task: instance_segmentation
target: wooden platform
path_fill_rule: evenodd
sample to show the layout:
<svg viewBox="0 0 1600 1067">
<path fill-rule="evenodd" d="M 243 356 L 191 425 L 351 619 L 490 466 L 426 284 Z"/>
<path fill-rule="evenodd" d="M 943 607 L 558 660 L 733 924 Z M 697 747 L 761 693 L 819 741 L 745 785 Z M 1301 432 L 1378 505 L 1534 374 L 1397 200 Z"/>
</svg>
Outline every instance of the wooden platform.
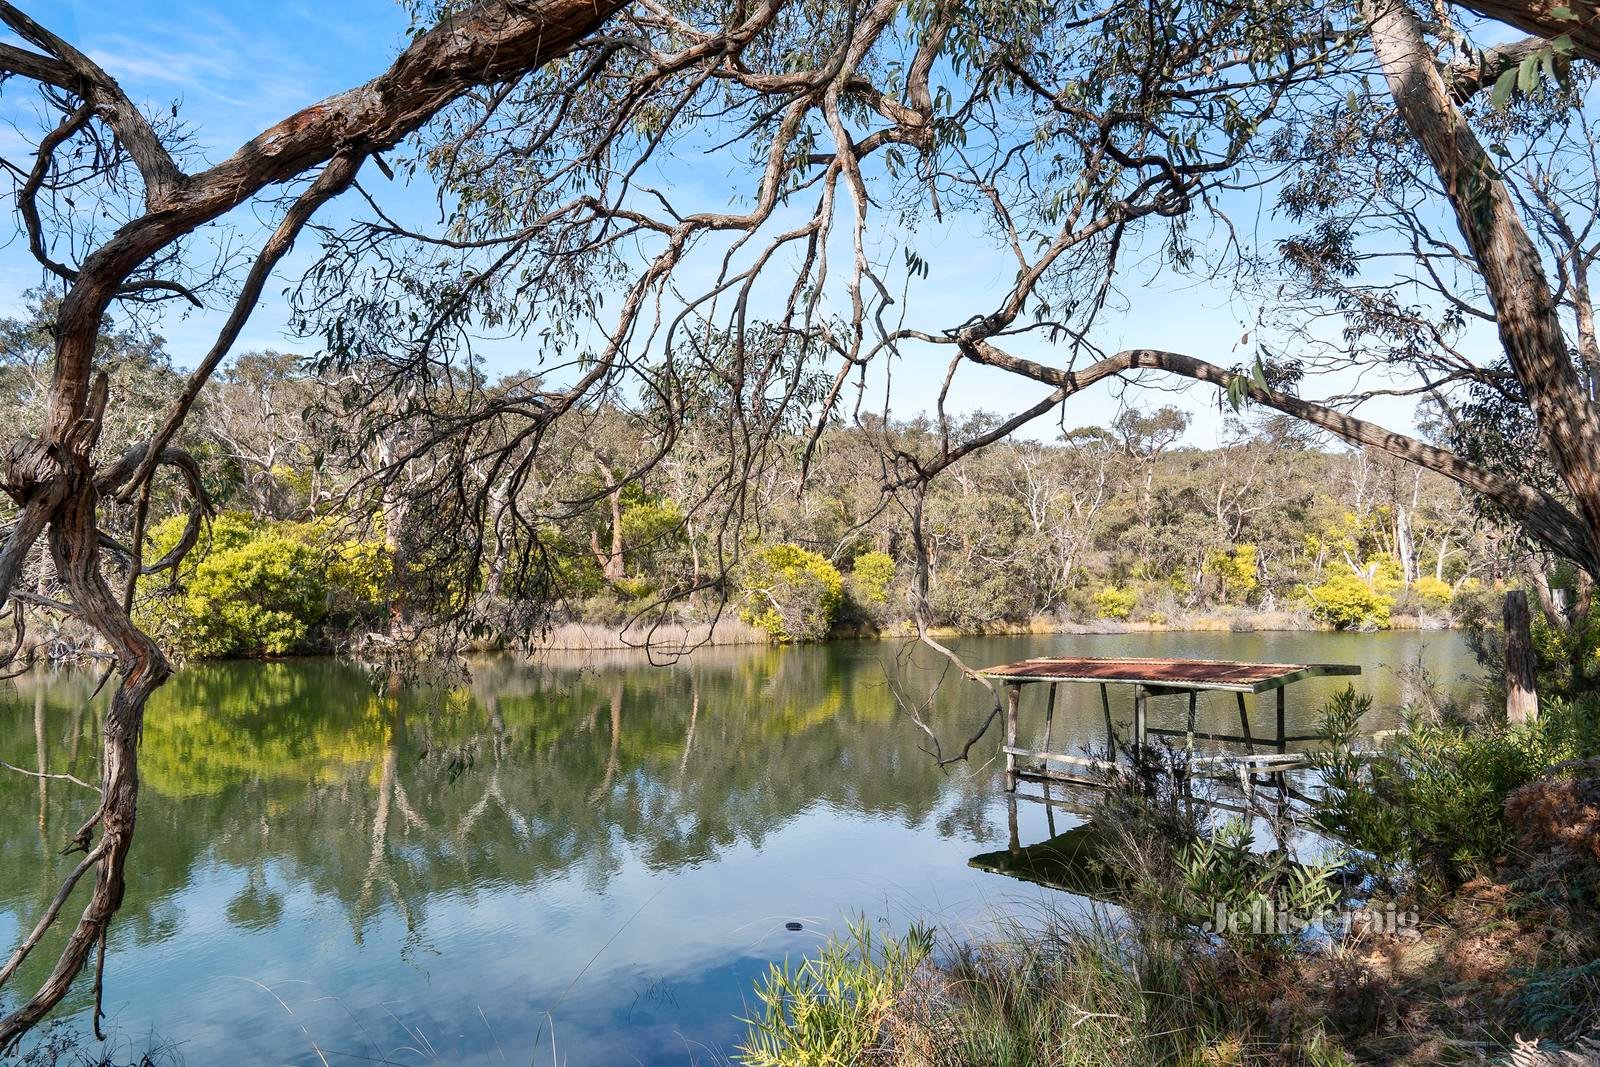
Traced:
<svg viewBox="0 0 1600 1067">
<path fill-rule="evenodd" d="M 1014 792 L 1019 779 L 1089 784 L 1118 775 L 1117 755 L 1121 749 L 1106 688 L 1112 683 L 1134 686 L 1134 714 L 1130 741 L 1140 752 L 1152 737 L 1181 737 L 1192 758 L 1196 740 L 1241 745 L 1245 751 L 1230 757 L 1199 757 L 1195 771 L 1239 775 L 1248 786 L 1252 774 L 1280 774 L 1305 762 L 1289 753 L 1288 745 L 1316 739 L 1311 735 L 1289 736 L 1286 730 L 1286 690 L 1291 684 L 1312 677 L 1360 675 L 1360 666 L 1343 664 L 1260 663 L 1190 659 L 1046 657 L 982 668 L 981 675 L 1005 684 L 1007 691 L 1003 748 L 1007 790 Z M 1098 685 L 1106 735 L 1104 758 L 1049 750 L 1058 685 L 1075 683 Z M 1040 750 L 1020 747 L 1018 715 L 1022 688 L 1032 683 L 1044 683 L 1049 691 L 1044 711 L 1044 745 Z M 1240 734 L 1197 731 L 1198 695 L 1207 691 L 1232 692 L 1236 699 Z M 1149 723 L 1150 697 L 1187 696 L 1184 728 L 1154 726 Z M 1273 731 L 1264 734 L 1252 727 L 1245 695 L 1273 694 Z M 1079 773 L 1059 771 L 1052 764 L 1075 768 Z M 1257 755 L 1258 744 L 1270 750 L 1269 756 Z"/>
<path fill-rule="evenodd" d="M 1309 677 L 1359 675 L 1362 668 L 1354 665 L 1262 663 L 1185 659 L 1063 657 L 1031 659 L 985 668 L 979 672 L 987 677 L 1010 682 L 1110 682 L 1136 684 L 1154 688 L 1215 690 L 1259 694 Z"/>
</svg>

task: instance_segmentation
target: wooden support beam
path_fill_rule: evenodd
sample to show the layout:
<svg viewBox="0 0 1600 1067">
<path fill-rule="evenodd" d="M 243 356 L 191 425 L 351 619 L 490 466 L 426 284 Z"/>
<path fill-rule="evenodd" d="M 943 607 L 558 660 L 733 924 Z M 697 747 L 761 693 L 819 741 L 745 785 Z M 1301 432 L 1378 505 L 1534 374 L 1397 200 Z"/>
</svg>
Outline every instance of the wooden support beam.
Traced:
<svg viewBox="0 0 1600 1067">
<path fill-rule="evenodd" d="M 1246 702 L 1244 693 L 1236 693 L 1238 709 L 1244 741 L 1250 752 L 1254 754 L 1254 743 L 1251 732 Z"/>
<path fill-rule="evenodd" d="M 1198 740 L 1223 742 L 1244 745 L 1249 744 L 1253 739 L 1247 736 L 1196 730 L 1191 735 Z M 1147 735 L 1158 737 L 1188 737 L 1191 733 L 1184 729 L 1169 728 L 1152 726 L 1147 729 Z M 1315 741 L 1321 739 L 1315 735 L 1290 735 L 1285 740 L 1290 743 Z"/>
<path fill-rule="evenodd" d="M 1057 694 L 1057 683 L 1053 682 L 1049 685 L 1045 718 L 1045 726 L 1044 747 L 1050 747 L 1053 717 Z"/>
<path fill-rule="evenodd" d="M 1286 725 L 1286 691 L 1283 687 L 1276 690 L 1276 722 L 1277 750 L 1279 754 L 1285 753 L 1287 748 Z"/>
<path fill-rule="evenodd" d="M 1115 732 L 1111 713 L 1107 683 L 1101 682 L 1099 687 L 1106 731 L 1106 749 L 1108 757 L 1114 759 L 1116 755 Z"/>
<path fill-rule="evenodd" d="M 1191 762 L 1191 766 L 1214 766 L 1246 765 L 1257 768 L 1297 765 L 1307 762 L 1308 757 L 1302 754 L 1269 754 L 1249 755 L 1227 754 L 1195 757 Z"/>
<path fill-rule="evenodd" d="M 1002 750 L 1012 758 L 1034 759 L 1046 761 L 1066 763 L 1098 769 L 1108 769 L 1120 766 L 1114 762 L 1094 757 L 1035 750 L 1014 746 L 1007 746 Z"/>
<path fill-rule="evenodd" d="M 1134 740 L 1136 748 L 1142 752 L 1146 744 L 1147 693 L 1145 687 L 1137 686 L 1135 692 L 1134 721 Z"/>
<path fill-rule="evenodd" d="M 1191 690 L 1188 694 L 1186 728 L 1186 753 L 1192 755 L 1194 742 L 1197 716 L 1197 705 L 1198 695 L 1197 691 Z"/>
<path fill-rule="evenodd" d="M 1018 775 L 1021 780 L 1043 784 L 1050 783 L 1089 788 L 1103 788 L 1106 783 L 1100 779 L 1077 775 L 1062 771 L 1040 770 L 1019 770 Z M 1045 798 L 1032 796 L 1018 792 L 1010 795 L 1043 803 Z"/>
</svg>

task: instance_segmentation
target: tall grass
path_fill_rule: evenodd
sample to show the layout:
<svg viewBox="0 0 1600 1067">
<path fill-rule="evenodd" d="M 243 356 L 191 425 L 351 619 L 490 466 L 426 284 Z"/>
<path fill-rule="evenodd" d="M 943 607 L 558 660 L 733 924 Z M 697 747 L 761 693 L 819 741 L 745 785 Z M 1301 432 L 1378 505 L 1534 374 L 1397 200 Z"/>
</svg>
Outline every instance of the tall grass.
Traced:
<svg viewBox="0 0 1600 1067">
<path fill-rule="evenodd" d="M 868 1062 L 882 1051 L 880 1038 L 891 1015 L 933 949 L 933 935 L 929 928 L 915 927 L 903 937 L 878 937 L 864 920 L 850 925 L 848 937 L 830 939 L 819 956 L 796 965 L 774 964 L 756 990 L 760 1011 L 750 1020 L 747 1041 L 740 1049 L 743 1061 L 753 1067 L 847 1067 Z"/>
<path fill-rule="evenodd" d="M 1132 1067 L 1271 1062 L 1333 1067 L 1350 1061 L 1315 1028 L 1288 1036 L 1275 1033 L 1260 1011 L 1261 991 L 1247 992 L 1240 983 L 1255 980 L 1198 941 L 1145 934 L 1136 928 L 1050 922 L 1042 929 L 1016 927 L 980 946 L 952 945 L 938 952 L 924 929 L 903 938 L 862 942 L 858 927 L 801 968 L 775 967 L 757 991 L 764 1009 L 741 1052 L 743 1062 L 757 1067 Z"/>
</svg>

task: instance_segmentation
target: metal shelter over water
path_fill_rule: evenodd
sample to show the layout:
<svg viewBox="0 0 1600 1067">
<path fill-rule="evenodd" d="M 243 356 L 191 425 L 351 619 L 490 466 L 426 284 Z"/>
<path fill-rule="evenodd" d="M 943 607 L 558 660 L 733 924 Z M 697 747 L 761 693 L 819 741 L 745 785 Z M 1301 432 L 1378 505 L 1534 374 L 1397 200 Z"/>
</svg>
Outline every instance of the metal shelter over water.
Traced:
<svg viewBox="0 0 1600 1067">
<path fill-rule="evenodd" d="M 1004 752 L 1007 791 L 1015 791 L 1019 779 L 1081 783 L 1096 780 L 1052 769 L 1050 764 L 1064 764 L 1101 775 L 1118 772 L 1118 736 L 1112 719 L 1108 686 L 1114 683 L 1135 686 L 1132 743 L 1142 749 L 1152 737 L 1184 737 L 1192 770 L 1215 769 L 1240 773 L 1283 771 L 1305 763 L 1304 755 L 1287 752 L 1289 744 L 1316 739 L 1312 736 L 1286 735 L 1286 690 L 1291 684 L 1312 677 L 1360 675 L 1360 666 L 1341 664 L 1248 663 L 1217 660 L 1067 657 L 1029 659 L 982 669 L 981 675 L 1007 685 Z M 1106 731 L 1106 758 L 1048 751 L 1058 685 L 1063 683 L 1098 684 Z M 1241 733 L 1236 735 L 1196 731 L 1198 695 L 1209 690 L 1236 694 Z M 1023 686 L 1036 683 L 1047 684 L 1044 749 L 1028 749 L 1018 745 L 1018 721 Z M 1187 695 L 1187 715 L 1185 729 L 1149 725 L 1150 696 Z M 1247 694 L 1257 699 L 1270 691 L 1275 697 L 1275 732 L 1258 738 L 1251 729 Z M 1192 750 L 1196 739 L 1246 746 L 1243 754 L 1193 757 Z M 1271 751 L 1257 755 L 1256 746 L 1270 747 Z"/>
</svg>

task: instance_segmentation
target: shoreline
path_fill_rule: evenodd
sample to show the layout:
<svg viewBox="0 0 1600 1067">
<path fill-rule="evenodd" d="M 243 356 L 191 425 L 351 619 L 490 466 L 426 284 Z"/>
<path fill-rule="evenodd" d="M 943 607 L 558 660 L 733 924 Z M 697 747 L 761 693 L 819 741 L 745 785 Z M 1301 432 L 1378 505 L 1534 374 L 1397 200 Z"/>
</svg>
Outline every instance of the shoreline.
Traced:
<svg viewBox="0 0 1600 1067">
<path fill-rule="evenodd" d="M 1198 614 L 1171 621 L 1065 620 L 1039 616 L 1028 621 L 978 629 L 930 627 L 929 635 L 941 640 L 983 637 L 1173 633 L 1336 632 L 1447 631 L 1458 628 L 1445 616 L 1395 615 L 1386 630 L 1342 631 L 1295 613 L 1256 611 L 1224 615 Z M 757 629 L 733 618 L 716 623 L 662 624 L 653 631 L 595 623 L 572 622 L 555 625 L 546 637 L 533 645 L 529 654 L 563 651 L 643 649 L 649 642 L 663 646 L 782 646 Z M 869 625 L 843 626 L 819 644 L 853 641 L 916 639 L 916 629 L 906 622 L 880 628 Z M 505 650 L 485 648 L 484 652 Z"/>
<path fill-rule="evenodd" d="M 1069 635 L 1102 636 L 1167 633 L 1323 633 L 1446 632 L 1460 628 L 1446 616 L 1395 615 L 1385 630 L 1341 630 L 1290 612 L 1240 612 L 1227 615 L 1197 614 L 1170 621 L 1066 620 L 1039 616 L 1025 622 L 974 629 L 931 627 L 928 634 L 942 642 L 973 638 Z M 545 636 L 524 651 L 497 644 L 471 644 L 462 651 L 468 655 L 522 654 L 530 658 L 553 652 L 665 650 L 675 656 L 706 647 L 785 647 L 790 643 L 773 641 L 765 632 L 730 616 L 715 623 L 664 623 L 654 627 L 633 628 L 600 623 L 570 622 L 553 625 Z M 824 640 L 802 644 L 815 645 L 865 641 L 916 641 L 916 629 L 909 623 L 895 623 L 881 629 L 865 623 L 840 627 Z M 344 655 L 337 647 L 279 655 L 195 657 L 192 662 L 288 662 Z M 41 662 L 59 663 L 98 657 L 41 657 Z"/>
</svg>

